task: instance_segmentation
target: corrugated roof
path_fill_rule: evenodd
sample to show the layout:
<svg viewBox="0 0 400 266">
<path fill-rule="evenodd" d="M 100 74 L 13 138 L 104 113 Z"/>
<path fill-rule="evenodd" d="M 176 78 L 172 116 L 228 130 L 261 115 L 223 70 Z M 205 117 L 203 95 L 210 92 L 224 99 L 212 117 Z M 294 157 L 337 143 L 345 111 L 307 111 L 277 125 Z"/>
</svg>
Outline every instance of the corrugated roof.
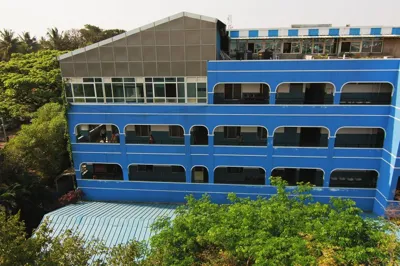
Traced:
<svg viewBox="0 0 400 266">
<path fill-rule="evenodd" d="M 80 203 L 70 205 L 54 211 L 45 215 L 44 219 L 49 218 L 49 227 L 53 230 L 52 237 L 57 236 L 69 229 L 84 237 L 86 241 L 94 239 L 102 240 L 108 247 L 126 243 L 133 239 L 141 241 L 143 240 L 147 242 L 152 234 L 150 230 L 151 224 L 159 217 L 163 216 L 170 217 L 174 217 L 175 209 L 180 205 L 172 204 L 147 204 L 96 202 L 78 202 Z"/>
</svg>

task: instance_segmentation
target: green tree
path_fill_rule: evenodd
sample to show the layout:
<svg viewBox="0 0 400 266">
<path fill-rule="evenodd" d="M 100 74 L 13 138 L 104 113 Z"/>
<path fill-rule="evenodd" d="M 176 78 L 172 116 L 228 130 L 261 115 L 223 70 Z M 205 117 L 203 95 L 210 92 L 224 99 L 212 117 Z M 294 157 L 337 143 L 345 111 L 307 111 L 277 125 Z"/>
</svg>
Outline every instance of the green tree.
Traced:
<svg viewBox="0 0 400 266">
<path fill-rule="evenodd" d="M 55 103 L 48 103 L 40 108 L 34 115 L 30 125 L 23 125 L 16 137 L 11 140 L 6 146 L 4 151 L 6 163 L 11 164 L 17 163 L 27 171 L 32 171 L 44 178 L 53 178 L 69 166 L 69 158 L 67 148 L 66 123 L 63 105 Z"/>
<path fill-rule="evenodd" d="M 9 60 L 11 56 L 11 54 L 17 52 L 18 47 L 19 43 L 18 39 L 14 36 L 14 32 L 11 30 L 3 29 L 3 31 L 0 31 L 0 59 L 3 60 Z"/>
<path fill-rule="evenodd" d="M 35 52 L 39 50 L 39 44 L 36 39 L 36 37 L 31 37 L 30 33 L 28 32 L 23 32 L 22 35 L 19 35 L 20 47 L 21 54 L 22 53 L 28 53 Z"/>
<path fill-rule="evenodd" d="M 152 226 L 156 233 L 151 240 L 151 251 L 146 263 L 154 265 L 398 265 L 400 261 L 400 246 L 393 229 L 387 222 L 361 218 L 361 209 L 356 208 L 352 200 L 332 199 L 330 204 L 313 203 L 309 186 L 301 185 L 294 191 L 285 189 L 286 182 L 273 178 L 272 183 L 277 186 L 277 194 L 268 199 L 260 198 L 256 200 L 240 199 L 232 194 L 228 196 L 232 204 L 220 205 L 211 203 L 209 195 L 197 200 L 192 196 L 187 198 L 187 204 L 179 208 L 174 219 L 160 219 Z"/>
<path fill-rule="evenodd" d="M 48 39 L 46 39 L 42 37 L 41 40 L 41 45 L 46 49 L 63 51 L 68 49 L 65 49 L 65 40 L 64 33 L 59 31 L 58 28 L 54 27 L 55 28 L 49 28 L 46 34 L 46 35 Z"/>
<path fill-rule="evenodd" d="M 120 245 L 114 248 L 107 248 L 101 241 L 95 240 L 90 240 L 86 241 L 83 237 L 70 231 L 67 231 L 55 237 L 51 237 L 53 232 L 48 225 L 48 221 L 44 221 L 35 233 L 35 237 L 27 238 L 24 229 L 24 224 L 20 220 L 19 214 L 13 215 L 7 215 L 0 207 L 0 265 L 5 266 L 23 265 L 44 266 L 54 266 L 58 265 L 69 266 L 104 265 L 139 265 L 139 261 L 143 258 L 144 247 L 143 243 L 132 241 L 124 245 Z"/>
<path fill-rule="evenodd" d="M 0 116 L 5 119 L 6 124 L 13 126 L 25 121 L 29 121 L 35 111 L 45 103 L 61 101 L 61 75 L 57 58 L 62 52 L 56 51 L 38 51 L 40 52 L 21 55 L 23 54 L 14 54 L 10 61 L 6 62 L 0 62 Z"/>
</svg>

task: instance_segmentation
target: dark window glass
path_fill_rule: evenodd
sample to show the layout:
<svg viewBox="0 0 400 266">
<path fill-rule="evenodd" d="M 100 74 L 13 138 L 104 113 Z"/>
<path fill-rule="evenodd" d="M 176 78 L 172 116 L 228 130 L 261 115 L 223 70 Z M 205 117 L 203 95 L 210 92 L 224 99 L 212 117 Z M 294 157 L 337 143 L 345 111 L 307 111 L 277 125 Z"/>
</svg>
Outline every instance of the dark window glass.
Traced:
<svg viewBox="0 0 400 266">
<path fill-rule="evenodd" d="M 372 48 L 372 52 L 377 53 L 381 53 L 382 51 L 383 42 L 381 41 L 374 41 L 373 44 Z"/>
<path fill-rule="evenodd" d="M 146 125 L 135 125 L 135 132 L 136 136 L 145 137 L 150 136 L 150 126 Z"/>
<path fill-rule="evenodd" d="M 152 82 L 152 78 L 145 78 L 145 82 Z"/>
<path fill-rule="evenodd" d="M 121 78 L 112 78 L 112 82 L 123 82 L 123 79 Z"/>
<path fill-rule="evenodd" d="M 73 84 L 74 96 L 75 97 L 84 97 L 84 95 L 83 84 Z"/>
<path fill-rule="evenodd" d="M 95 97 L 95 93 L 94 86 L 93 84 L 84 84 L 85 96 L 86 97 Z"/>
<path fill-rule="evenodd" d="M 176 81 L 180 82 L 184 82 L 184 78 L 182 77 L 176 79 L 178 80 Z"/>
<path fill-rule="evenodd" d="M 113 90 L 113 94 L 114 102 L 124 102 L 124 98 L 123 83 L 114 83 L 112 84 Z"/>
<path fill-rule="evenodd" d="M 165 78 L 165 82 L 176 82 L 176 78 Z"/>
<path fill-rule="evenodd" d="M 164 78 L 153 78 L 153 81 L 156 82 L 164 82 Z"/>
<path fill-rule="evenodd" d="M 71 84 L 69 83 L 65 83 L 65 87 L 66 97 L 73 97 L 72 95 L 72 91 Z"/>
<path fill-rule="evenodd" d="M 94 81 L 97 82 L 102 82 L 102 78 L 94 78 Z"/>
<path fill-rule="evenodd" d="M 133 83 L 125 83 L 124 85 L 125 91 L 125 95 L 127 103 L 128 102 L 136 102 L 136 91 L 135 84 Z"/>
<path fill-rule="evenodd" d="M 144 101 L 144 93 L 143 84 L 139 83 L 140 84 L 136 84 L 137 96 L 137 100 L 139 103 L 143 103 Z"/>
<path fill-rule="evenodd" d="M 197 83 L 197 97 L 206 97 L 207 93 L 206 92 L 206 83 Z"/>
<path fill-rule="evenodd" d="M 83 78 L 83 82 L 94 82 L 94 79 L 92 78 Z"/>
<path fill-rule="evenodd" d="M 124 82 L 135 82 L 135 78 L 124 78 Z"/>
<path fill-rule="evenodd" d="M 165 97 L 165 84 L 154 84 L 154 89 L 155 97 Z"/>
</svg>

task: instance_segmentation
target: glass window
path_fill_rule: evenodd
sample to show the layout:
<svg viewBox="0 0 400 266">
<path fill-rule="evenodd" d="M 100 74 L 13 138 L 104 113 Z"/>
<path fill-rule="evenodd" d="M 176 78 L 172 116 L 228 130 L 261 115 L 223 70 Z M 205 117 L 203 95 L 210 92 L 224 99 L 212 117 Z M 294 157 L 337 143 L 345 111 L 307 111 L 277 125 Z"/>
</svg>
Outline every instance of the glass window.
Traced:
<svg viewBox="0 0 400 266">
<path fill-rule="evenodd" d="M 154 96 L 157 97 L 165 97 L 165 84 L 154 84 Z"/>
<path fill-rule="evenodd" d="M 137 102 L 142 103 L 144 103 L 144 91 L 143 84 L 139 83 L 137 85 L 136 83 L 137 98 Z"/>
<path fill-rule="evenodd" d="M 261 40 L 259 41 L 255 41 L 254 44 L 254 52 L 257 53 L 262 49 L 262 42 Z"/>
<path fill-rule="evenodd" d="M 153 78 L 153 82 L 164 82 L 164 78 Z"/>
<path fill-rule="evenodd" d="M 152 78 L 145 78 L 145 82 L 152 82 Z"/>
<path fill-rule="evenodd" d="M 104 102 L 103 87 L 102 83 L 96 83 L 95 85 L 96 89 L 97 101 L 98 103 L 102 103 Z"/>
<path fill-rule="evenodd" d="M 238 50 L 242 52 L 244 52 L 246 49 L 247 45 L 247 41 L 245 40 L 239 40 L 238 43 Z"/>
<path fill-rule="evenodd" d="M 146 125 L 135 125 L 135 135 L 141 137 L 146 137 L 150 136 L 150 126 Z"/>
<path fill-rule="evenodd" d="M 83 82 L 94 82 L 94 79 L 92 78 L 83 78 Z"/>
<path fill-rule="evenodd" d="M 112 82 L 123 82 L 123 79 L 121 78 L 112 78 Z"/>
<path fill-rule="evenodd" d="M 178 83 L 178 102 L 181 103 L 185 103 L 185 88 L 184 83 Z"/>
<path fill-rule="evenodd" d="M 165 82 L 176 82 L 176 78 L 165 78 Z"/>
<path fill-rule="evenodd" d="M 113 94 L 114 102 L 124 102 L 124 94 L 123 83 L 114 83 L 112 84 L 113 90 Z"/>
<path fill-rule="evenodd" d="M 95 97 L 95 93 L 94 86 L 93 84 L 84 84 L 85 97 Z"/>
<path fill-rule="evenodd" d="M 68 98 L 73 97 L 72 92 L 71 85 L 72 84 L 68 83 L 63 84 L 65 85 L 65 90 L 67 99 Z"/>
<path fill-rule="evenodd" d="M 201 97 L 203 98 L 207 96 L 206 87 L 206 83 L 197 83 L 197 96 L 198 98 Z"/>
<path fill-rule="evenodd" d="M 373 42 L 372 51 L 374 53 L 381 53 L 382 51 L 383 46 L 383 42 L 381 41 L 375 41 Z"/>
<path fill-rule="evenodd" d="M 126 83 L 124 84 L 125 92 L 126 102 L 136 102 L 136 87 L 134 83 Z"/>
<path fill-rule="evenodd" d="M 112 88 L 111 83 L 105 83 L 104 85 L 106 96 L 106 102 L 113 102 L 112 93 Z"/>
<path fill-rule="evenodd" d="M 313 53 L 315 54 L 319 54 L 323 53 L 324 45 L 323 43 L 314 43 L 313 49 Z"/>
<path fill-rule="evenodd" d="M 286 43 L 283 43 L 283 53 L 291 53 L 291 51 L 292 43 L 288 42 L 284 42 Z"/>
<path fill-rule="evenodd" d="M 124 78 L 124 82 L 135 82 L 135 78 Z"/>
<path fill-rule="evenodd" d="M 371 52 L 372 41 L 365 41 L 365 39 L 362 43 L 362 52 L 367 53 Z"/>
<path fill-rule="evenodd" d="M 300 53 L 300 43 L 296 42 L 294 43 L 292 43 L 291 48 L 291 53 Z"/>
<path fill-rule="evenodd" d="M 152 103 L 153 101 L 153 87 L 152 83 L 147 83 L 145 84 L 146 88 L 146 100 L 148 103 Z"/>
<path fill-rule="evenodd" d="M 180 77 L 176 79 L 178 80 L 176 81 L 180 82 L 184 82 L 186 80 L 182 77 Z"/>
<path fill-rule="evenodd" d="M 358 53 L 360 52 L 360 48 L 361 48 L 360 42 L 352 42 L 350 48 L 350 52 Z"/>
<path fill-rule="evenodd" d="M 302 53 L 305 54 L 311 54 L 312 50 L 312 41 L 310 40 L 303 40 L 303 46 Z"/>
<path fill-rule="evenodd" d="M 169 126 L 169 133 L 171 137 L 183 137 L 184 134 L 183 129 L 181 126 Z"/>
<path fill-rule="evenodd" d="M 326 40 L 325 45 L 325 53 L 328 54 L 335 54 L 336 52 L 336 41 L 333 39 L 328 39 L 330 40 Z"/>
<path fill-rule="evenodd" d="M 187 83 L 187 93 L 188 103 L 196 103 L 196 83 Z"/>
<path fill-rule="evenodd" d="M 73 84 L 74 97 L 84 97 L 84 95 L 83 84 Z"/>
<path fill-rule="evenodd" d="M 102 82 L 102 78 L 94 78 L 95 83 L 96 82 L 100 82 L 101 83 Z"/>
</svg>

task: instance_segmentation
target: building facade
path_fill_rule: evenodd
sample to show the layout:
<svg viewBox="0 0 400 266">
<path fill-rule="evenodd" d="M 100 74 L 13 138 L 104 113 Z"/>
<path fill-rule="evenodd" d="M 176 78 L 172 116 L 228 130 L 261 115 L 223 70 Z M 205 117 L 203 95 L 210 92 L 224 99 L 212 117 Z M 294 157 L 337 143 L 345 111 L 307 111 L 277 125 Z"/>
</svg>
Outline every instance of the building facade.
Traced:
<svg viewBox="0 0 400 266">
<path fill-rule="evenodd" d="M 88 200 L 152 202 L 184 202 L 185 195 L 192 194 L 199 196 L 207 192 L 215 202 L 227 202 L 227 194 L 232 191 L 243 197 L 269 196 L 277 192 L 269 181 L 269 176 L 280 176 L 288 182 L 292 190 L 298 182 L 309 182 L 316 185 L 312 192 L 316 200 L 327 203 L 331 197 L 352 198 L 362 210 L 383 214 L 388 205 L 395 204 L 397 184 L 400 176 L 400 96 L 398 90 L 400 83 L 400 59 L 400 28 L 388 27 L 335 28 L 325 26 L 307 28 L 301 25 L 290 29 L 226 30 L 226 26 L 216 19 L 188 13 L 181 13 L 59 57 L 69 107 L 68 118 L 74 164 L 78 185 L 84 192 Z"/>
</svg>

